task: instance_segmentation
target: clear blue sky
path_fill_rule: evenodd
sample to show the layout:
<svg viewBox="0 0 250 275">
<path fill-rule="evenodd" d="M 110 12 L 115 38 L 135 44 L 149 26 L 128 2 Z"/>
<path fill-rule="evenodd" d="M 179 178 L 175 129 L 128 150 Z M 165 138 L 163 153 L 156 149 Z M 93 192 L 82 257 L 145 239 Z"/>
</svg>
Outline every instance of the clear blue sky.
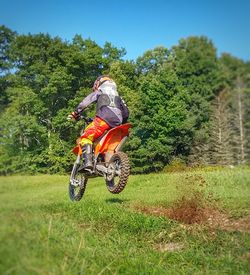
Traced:
<svg viewBox="0 0 250 275">
<path fill-rule="evenodd" d="M 70 41 L 76 34 L 81 34 L 83 38 L 90 38 L 102 46 L 107 40 L 117 47 L 124 47 L 127 52 L 126 58 L 135 59 L 146 51 L 160 45 L 170 48 L 178 43 L 179 39 L 194 35 L 204 35 L 211 39 L 218 50 L 218 54 L 226 52 L 245 60 L 250 60 L 250 0 L 143 0 L 39 0 L 0 0 L 0 23 L 22 34 L 44 32 Z"/>
</svg>

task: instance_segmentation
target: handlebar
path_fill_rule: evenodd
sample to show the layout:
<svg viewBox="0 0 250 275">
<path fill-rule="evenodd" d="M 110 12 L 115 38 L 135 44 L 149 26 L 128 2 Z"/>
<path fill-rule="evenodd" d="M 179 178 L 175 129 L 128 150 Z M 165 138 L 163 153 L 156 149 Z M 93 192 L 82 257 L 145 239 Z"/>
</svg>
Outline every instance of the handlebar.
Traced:
<svg viewBox="0 0 250 275">
<path fill-rule="evenodd" d="M 93 118 L 87 117 L 85 117 L 81 115 L 80 118 L 80 119 L 84 120 L 86 124 L 91 124 L 89 123 L 93 122 Z"/>
</svg>

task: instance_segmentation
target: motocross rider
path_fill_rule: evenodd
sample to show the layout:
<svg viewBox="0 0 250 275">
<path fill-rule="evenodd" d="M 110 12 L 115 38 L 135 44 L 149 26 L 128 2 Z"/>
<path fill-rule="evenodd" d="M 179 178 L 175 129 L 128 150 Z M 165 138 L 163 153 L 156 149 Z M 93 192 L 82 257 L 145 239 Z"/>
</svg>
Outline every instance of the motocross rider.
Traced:
<svg viewBox="0 0 250 275">
<path fill-rule="evenodd" d="M 89 95 L 82 100 L 75 110 L 68 116 L 68 120 L 72 120 L 76 121 L 80 119 L 80 116 L 83 110 L 88 107 L 92 103 L 96 102 L 96 114 L 93 122 L 88 125 L 85 129 L 83 134 L 81 135 L 81 139 L 80 143 L 83 150 L 84 165 L 84 169 L 93 169 L 92 143 L 106 131 L 127 122 L 129 113 L 126 103 L 124 101 L 119 95 L 117 91 L 117 85 L 111 77 L 107 75 L 103 75 L 98 77 L 95 81 L 93 86 L 92 91 Z"/>
</svg>

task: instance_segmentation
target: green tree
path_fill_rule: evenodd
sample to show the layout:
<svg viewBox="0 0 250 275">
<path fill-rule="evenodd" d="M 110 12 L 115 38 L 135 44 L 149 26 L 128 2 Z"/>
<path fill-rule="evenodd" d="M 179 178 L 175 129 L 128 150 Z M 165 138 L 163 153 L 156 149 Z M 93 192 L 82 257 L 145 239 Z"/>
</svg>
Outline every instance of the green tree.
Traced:
<svg viewBox="0 0 250 275">
<path fill-rule="evenodd" d="M 13 67 L 13 65 L 12 61 L 10 57 L 10 53 L 11 49 L 10 48 L 11 43 L 15 40 L 16 36 L 16 32 L 14 32 L 5 26 L 4 25 L 0 25 L 0 75 L 2 75 L 7 71 Z"/>
<path fill-rule="evenodd" d="M 14 172 L 29 170 L 34 168 L 32 161 L 34 154 L 40 154 L 46 147 L 46 128 L 39 124 L 36 117 L 36 114 L 40 107 L 41 103 L 35 93 L 29 87 L 24 87 L 20 88 L 9 88 L 8 93 L 12 103 L 6 108 L 4 113 L 1 116 L 0 122 L 1 128 L 1 135 L 0 139 L 1 151 L 3 153 L 0 171 L 7 174 L 7 171 Z"/>
<path fill-rule="evenodd" d="M 145 74 L 149 72 L 156 72 L 158 68 L 162 66 L 168 59 L 168 56 L 170 53 L 168 49 L 164 47 L 160 46 L 153 49 L 154 50 L 149 50 L 145 52 L 142 56 L 137 58 L 136 63 L 138 72 Z"/>
<path fill-rule="evenodd" d="M 155 59 L 151 63 L 152 53 L 145 54 L 145 60 L 141 57 L 138 63 L 140 66 L 139 71 L 143 72 L 139 77 L 140 107 L 135 118 L 135 142 L 131 148 L 132 159 L 136 168 L 135 171 L 142 172 L 147 172 L 161 169 L 170 161 L 172 157 L 179 156 L 186 159 L 190 153 L 193 146 L 199 146 L 200 136 L 201 132 L 207 138 L 207 134 L 210 117 L 211 101 L 220 87 L 218 62 L 216 55 L 216 50 L 211 42 L 206 37 L 191 37 L 182 41 L 169 51 L 163 49 L 158 53 L 161 58 Z M 142 63 L 145 69 L 143 70 Z"/>
<path fill-rule="evenodd" d="M 9 102 L 8 96 L 6 92 L 6 89 L 10 86 L 11 80 L 10 74 L 11 70 L 14 66 L 13 61 L 11 58 L 11 45 L 15 39 L 16 37 L 16 33 L 11 30 L 3 25 L 0 25 L 0 91 L 1 95 L 0 100 L 0 111 L 1 113 Z"/>
<path fill-rule="evenodd" d="M 90 39 L 85 40 L 77 34 L 71 43 L 63 41 L 58 37 L 52 38 L 49 34 L 28 35 L 17 35 L 15 39 L 9 40 L 9 52 L 10 58 L 13 62 L 15 70 L 8 76 L 11 80 L 11 84 L 6 85 L 6 97 L 10 100 L 3 103 L 5 110 L 2 115 L 1 126 L 4 139 L 2 144 L 5 152 L 9 152 L 8 144 L 15 144 L 18 148 L 18 155 L 27 156 L 26 163 L 30 157 L 34 163 L 44 171 L 51 172 L 63 171 L 69 168 L 70 150 L 76 135 L 81 126 L 69 124 L 66 120 L 67 114 L 71 112 L 85 95 L 86 96 L 91 90 L 91 86 L 96 77 L 101 74 L 104 70 L 108 70 L 111 63 L 120 58 L 124 54 L 124 50 L 119 50 L 107 42 L 103 49 Z M 39 134 L 42 138 L 39 142 L 39 149 L 37 152 L 37 145 L 31 136 L 37 137 L 35 133 Z M 10 111 L 12 115 L 9 119 L 10 127 L 5 123 L 5 119 L 9 117 Z M 14 132 L 15 136 L 7 142 L 8 137 Z M 13 163 L 12 154 L 7 157 Z M 25 165 L 23 160 L 23 167 L 29 169 L 29 165 Z M 25 114 L 22 110 L 25 109 Z"/>
<path fill-rule="evenodd" d="M 178 44 L 170 49 L 159 47 L 147 51 L 135 61 L 122 60 L 126 52 L 124 48 L 118 49 L 108 41 L 102 47 L 92 40 L 83 38 L 76 34 L 72 41 L 64 41 L 58 37 L 52 37 L 48 34 L 19 35 L 4 26 L 0 26 L 0 88 L 1 92 L 0 103 L 0 127 L 1 173 L 9 173 L 19 171 L 61 172 L 70 170 L 72 159 L 71 148 L 82 126 L 80 123 L 74 124 L 67 121 L 66 117 L 90 91 L 94 81 L 100 74 L 109 74 L 116 80 L 120 93 L 130 108 L 130 120 L 133 126 L 126 148 L 129 154 L 134 172 L 141 172 L 159 171 L 175 157 L 181 158 L 191 164 L 209 163 L 220 164 L 238 163 L 244 163 L 250 160 L 250 146 L 249 142 L 250 126 L 250 64 L 224 53 L 218 60 L 213 43 L 205 37 L 191 37 L 180 40 Z M 94 107 L 86 111 L 87 115 L 94 115 Z"/>
</svg>

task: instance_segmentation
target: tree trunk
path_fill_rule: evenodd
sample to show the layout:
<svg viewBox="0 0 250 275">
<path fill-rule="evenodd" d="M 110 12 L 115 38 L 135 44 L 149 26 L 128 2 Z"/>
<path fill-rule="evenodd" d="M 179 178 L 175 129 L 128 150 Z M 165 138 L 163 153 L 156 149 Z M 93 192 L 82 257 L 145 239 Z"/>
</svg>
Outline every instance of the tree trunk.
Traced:
<svg viewBox="0 0 250 275">
<path fill-rule="evenodd" d="M 240 78 L 238 76 L 237 81 L 237 89 L 238 97 L 237 95 L 238 105 L 238 115 L 239 125 L 240 141 L 240 145 L 239 143 L 240 149 L 240 163 L 244 163 L 245 159 L 245 154 L 244 141 L 243 116 L 242 99 L 242 92 L 243 84 Z"/>
<path fill-rule="evenodd" d="M 221 144 L 222 142 L 222 120 L 221 122 L 222 118 L 222 107 L 220 96 L 217 97 L 218 111 L 218 118 L 217 116 L 218 120 L 218 140 L 219 138 L 218 143 Z"/>
</svg>

